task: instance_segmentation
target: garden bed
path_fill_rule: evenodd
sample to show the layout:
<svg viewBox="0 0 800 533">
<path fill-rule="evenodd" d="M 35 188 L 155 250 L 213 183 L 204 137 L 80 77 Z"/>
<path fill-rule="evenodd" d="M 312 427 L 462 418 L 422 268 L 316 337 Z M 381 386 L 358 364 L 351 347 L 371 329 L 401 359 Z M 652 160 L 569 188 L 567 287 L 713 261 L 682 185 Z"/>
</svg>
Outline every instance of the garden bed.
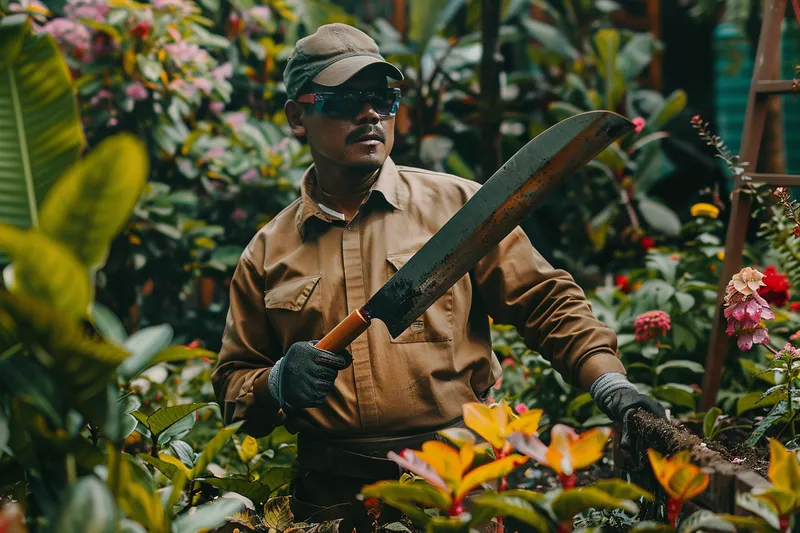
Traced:
<svg viewBox="0 0 800 533">
<path fill-rule="evenodd" d="M 617 439 L 614 444 L 615 467 L 618 475 L 631 481 L 658 495 L 660 490 L 647 458 L 647 449 L 651 448 L 665 455 L 670 455 L 683 450 L 690 450 L 693 462 L 710 472 L 709 488 L 692 501 L 694 506 L 718 513 L 743 514 L 748 513 L 736 505 L 736 493 L 747 492 L 756 487 L 770 485 L 766 477 L 769 464 L 769 450 L 763 447 L 753 447 L 704 439 L 681 423 L 658 418 L 646 412 L 635 413 L 636 449 L 630 453 L 621 449 Z"/>
</svg>

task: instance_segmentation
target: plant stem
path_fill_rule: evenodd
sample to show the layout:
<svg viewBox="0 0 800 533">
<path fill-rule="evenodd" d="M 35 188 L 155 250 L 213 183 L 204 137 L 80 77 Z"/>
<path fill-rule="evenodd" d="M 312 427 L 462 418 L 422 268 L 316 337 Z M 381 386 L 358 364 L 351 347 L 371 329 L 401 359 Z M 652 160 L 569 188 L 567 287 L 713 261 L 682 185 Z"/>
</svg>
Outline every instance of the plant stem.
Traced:
<svg viewBox="0 0 800 533">
<path fill-rule="evenodd" d="M 795 413 L 793 402 L 793 382 L 794 378 L 793 373 L 793 355 L 789 352 L 787 375 L 787 389 L 789 413 L 789 417 L 790 433 L 793 440 L 796 437 L 795 422 L 794 423 Z"/>
<path fill-rule="evenodd" d="M 667 504 L 667 515 L 668 523 L 674 528 L 679 515 L 683 506 L 683 501 L 669 497 Z"/>
</svg>

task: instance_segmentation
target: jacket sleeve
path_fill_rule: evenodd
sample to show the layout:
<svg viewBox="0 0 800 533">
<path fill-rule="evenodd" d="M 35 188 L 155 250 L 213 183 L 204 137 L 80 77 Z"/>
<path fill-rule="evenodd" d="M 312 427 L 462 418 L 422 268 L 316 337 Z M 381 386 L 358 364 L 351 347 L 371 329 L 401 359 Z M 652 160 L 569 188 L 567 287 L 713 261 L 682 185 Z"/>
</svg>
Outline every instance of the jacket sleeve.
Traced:
<svg viewBox="0 0 800 533">
<path fill-rule="evenodd" d="M 583 291 L 566 271 L 555 269 L 538 253 L 522 229 L 518 226 L 474 267 L 475 282 L 481 299 L 493 321 L 514 326 L 523 337 L 527 347 L 541 353 L 570 384 L 578 384 L 587 390 L 597 377 L 607 372 L 626 372 L 617 355 L 617 340 L 615 332 L 595 317 Z"/>
<path fill-rule="evenodd" d="M 243 430 L 256 438 L 268 435 L 274 428 L 283 423 L 283 413 L 276 399 L 269 393 L 267 382 L 269 372 L 281 353 L 267 318 L 263 299 L 264 291 L 263 272 L 254 264 L 249 247 L 239 260 L 230 284 L 230 300 L 219 358 L 211 376 L 212 384 L 226 424 L 244 420 Z"/>
</svg>

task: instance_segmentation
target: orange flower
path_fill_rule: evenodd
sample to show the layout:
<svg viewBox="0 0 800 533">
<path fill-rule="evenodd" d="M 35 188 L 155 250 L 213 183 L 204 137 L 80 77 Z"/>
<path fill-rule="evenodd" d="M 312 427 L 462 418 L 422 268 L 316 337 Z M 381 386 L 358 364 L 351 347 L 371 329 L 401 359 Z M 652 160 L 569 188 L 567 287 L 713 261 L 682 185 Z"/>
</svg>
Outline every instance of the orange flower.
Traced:
<svg viewBox="0 0 800 533">
<path fill-rule="evenodd" d="M 536 434 L 543 411 L 539 409 L 528 410 L 518 416 L 506 402 L 502 399 L 499 404 L 489 407 L 479 402 L 466 403 L 462 408 L 465 425 L 491 444 L 498 455 L 505 455 L 511 450 L 511 446 L 507 441 L 507 436 L 513 433 L 518 432 L 528 435 Z"/>
<path fill-rule="evenodd" d="M 696 465 L 691 464 L 691 452 L 687 450 L 681 451 L 665 459 L 662 454 L 652 449 L 648 449 L 648 454 L 655 477 L 667 493 L 669 497 L 667 508 L 668 520 L 673 526 L 685 501 L 692 499 L 704 491 L 709 483 L 709 475 Z"/>
<path fill-rule="evenodd" d="M 517 454 L 512 454 L 473 469 L 471 468 L 475 455 L 475 443 L 468 440 L 462 442 L 460 449 L 439 441 L 428 441 L 423 443 L 421 451 L 406 449 L 400 455 L 390 451 L 386 456 L 405 469 L 422 477 L 439 490 L 443 497 L 443 509 L 453 515 L 458 515 L 463 511 L 462 500 L 468 493 L 483 483 L 506 476 L 517 466 L 526 462 L 527 458 Z"/>
<path fill-rule="evenodd" d="M 532 458 L 542 465 L 554 470 L 559 476 L 564 487 L 569 488 L 575 484 L 574 472 L 589 467 L 603 456 L 603 451 L 612 432 L 611 428 L 605 427 L 598 427 L 578 435 L 573 428 L 562 424 L 556 424 L 551 431 L 551 442 L 549 446 L 545 446 L 536 436 L 516 433 L 509 435 L 508 440 L 518 451 Z"/>
</svg>

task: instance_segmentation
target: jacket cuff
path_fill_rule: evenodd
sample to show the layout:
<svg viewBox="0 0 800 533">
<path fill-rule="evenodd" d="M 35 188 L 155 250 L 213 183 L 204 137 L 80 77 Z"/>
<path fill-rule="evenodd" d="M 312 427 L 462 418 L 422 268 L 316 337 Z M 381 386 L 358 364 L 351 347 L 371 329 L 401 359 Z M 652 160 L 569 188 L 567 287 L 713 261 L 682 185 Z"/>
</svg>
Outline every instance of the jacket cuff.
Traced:
<svg viewBox="0 0 800 533">
<path fill-rule="evenodd" d="M 273 367 L 269 367 L 254 380 L 252 388 L 252 393 L 257 402 L 265 404 L 267 406 L 273 406 L 278 410 L 280 407 L 279 402 L 270 392 L 268 383 L 270 374 Z M 260 407 L 260 409 L 265 409 L 265 407 Z"/>
<path fill-rule="evenodd" d="M 625 375 L 626 371 L 625 367 L 616 355 L 605 351 L 602 351 L 588 354 L 579 361 L 575 368 L 573 376 L 577 377 L 573 381 L 580 385 L 585 390 L 589 390 L 598 378 L 604 374 L 611 373 L 619 373 Z"/>
</svg>

